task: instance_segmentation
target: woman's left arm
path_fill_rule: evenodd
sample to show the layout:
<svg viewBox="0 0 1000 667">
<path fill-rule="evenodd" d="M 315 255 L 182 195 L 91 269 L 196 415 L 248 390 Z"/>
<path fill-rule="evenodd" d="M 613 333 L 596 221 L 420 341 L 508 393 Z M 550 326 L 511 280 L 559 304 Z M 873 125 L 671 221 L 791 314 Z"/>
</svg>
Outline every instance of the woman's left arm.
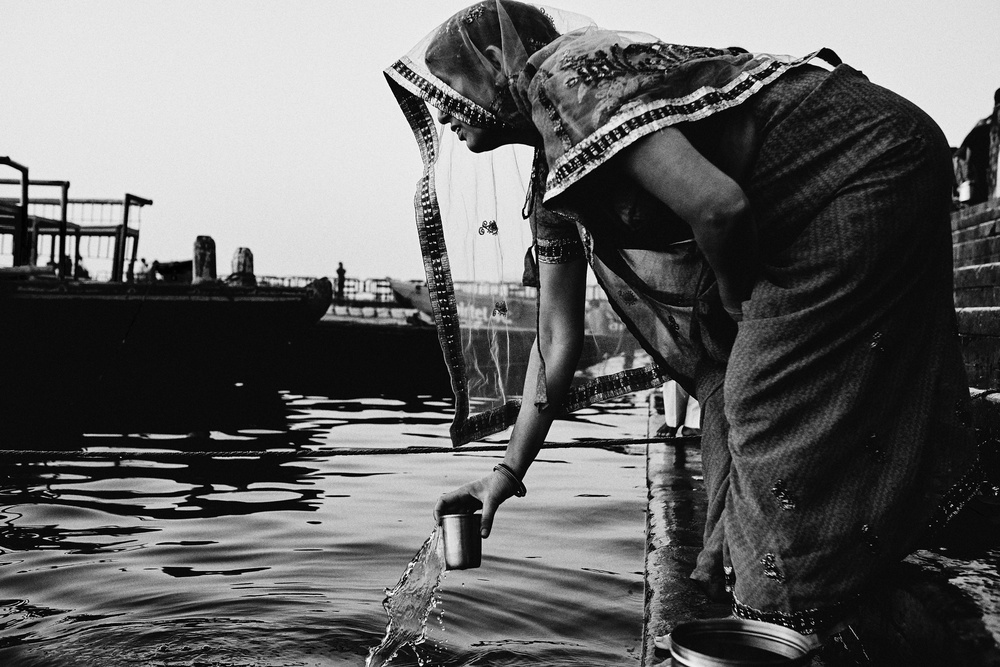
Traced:
<svg viewBox="0 0 1000 667">
<path fill-rule="evenodd" d="M 571 385 L 583 346 L 586 281 L 586 261 L 581 257 L 566 262 L 554 263 L 540 262 L 538 267 L 540 280 L 537 341 L 531 348 L 523 392 L 523 400 L 502 461 L 518 479 L 522 479 L 539 451 L 550 425 L 559 412 L 565 396 Z M 434 509 L 435 520 L 448 513 L 467 512 L 482 508 L 481 535 L 487 538 L 491 532 L 495 514 L 499 506 L 514 493 L 514 486 L 504 474 L 495 472 L 441 496 Z M 538 382 L 546 382 L 547 406 L 538 406 L 533 399 L 537 394 Z M 545 373 L 541 374 L 543 357 Z"/>
<path fill-rule="evenodd" d="M 732 314 L 737 315 L 741 310 L 741 303 L 749 297 L 758 272 L 758 239 L 746 195 L 740 186 L 729 176 L 710 162 L 675 128 L 665 128 L 645 137 L 623 151 L 619 157 L 625 173 L 647 191 L 665 204 L 691 226 L 695 240 L 716 275 L 723 304 Z"/>
</svg>

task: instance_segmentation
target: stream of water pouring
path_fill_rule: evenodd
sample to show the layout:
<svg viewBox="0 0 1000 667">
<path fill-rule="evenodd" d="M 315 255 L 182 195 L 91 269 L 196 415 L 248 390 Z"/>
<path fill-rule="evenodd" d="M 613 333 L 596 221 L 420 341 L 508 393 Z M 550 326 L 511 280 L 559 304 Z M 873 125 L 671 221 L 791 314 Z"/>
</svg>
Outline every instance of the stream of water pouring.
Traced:
<svg viewBox="0 0 1000 667">
<path fill-rule="evenodd" d="M 435 595 L 445 572 L 445 560 L 440 528 L 435 528 L 408 565 L 394 589 L 387 589 L 383 605 L 389 617 L 385 635 L 379 645 L 371 649 L 365 663 L 366 667 L 380 667 L 389 663 L 402 647 L 409 644 L 415 646 L 424 641 L 428 616 L 434 604 Z"/>
</svg>

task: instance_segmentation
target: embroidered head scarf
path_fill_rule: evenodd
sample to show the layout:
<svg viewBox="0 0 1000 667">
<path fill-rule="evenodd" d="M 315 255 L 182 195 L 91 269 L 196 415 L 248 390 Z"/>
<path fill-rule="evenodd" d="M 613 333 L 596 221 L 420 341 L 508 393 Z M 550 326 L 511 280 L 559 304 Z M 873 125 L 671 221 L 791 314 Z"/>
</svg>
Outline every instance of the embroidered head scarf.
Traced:
<svg viewBox="0 0 1000 667">
<path fill-rule="evenodd" d="M 506 0 L 485 0 L 453 15 L 384 72 L 415 136 L 425 166 L 415 196 L 416 220 L 433 316 L 455 394 L 455 415 L 450 433 L 455 446 L 504 430 L 516 419 L 527 363 L 537 326 L 537 295 L 532 283 L 532 227 L 524 220 L 526 198 L 536 156 L 528 146 L 505 146 L 481 155 L 470 152 L 456 134 L 434 121 L 438 110 L 478 128 L 523 127 L 532 122 L 517 106 L 510 87 L 531 55 L 564 33 L 593 26 L 585 17 Z M 586 347 L 577 383 L 565 405 L 567 411 L 650 385 L 649 381 L 623 381 L 620 372 L 638 363 L 646 376 L 655 371 L 640 362 L 646 360 L 637 345 L 595 284 L 590 288 Z M 443 80 L 459 72 L 465 86 L 463 95 Z"/>
<path fill-rule="evenodd" d="M 535 259 L 524 251 L 535 243 L 540 217 L 560 214 L 555 200 L 633 141 L 667 125 L 700 119 L 740 104 L 795 63 L 777 57 L 752 55 L 741 49 L 712 49 L 665 44 L 646 34 L 603 31 L 582 17 L 509 0 L 484 0 L 452 16 L 384 72 L 417 140 L 425 167 L 414 200 L 430 302 L 457 403 L 451 435 L 456 446 L 504 429 L 513 423 L 536 324 L 534 294 L 516 285 Z M 570 226 L 579 223 L 579 236 L 601 290 L 595 285 L 589 297 L 587 348 L 577 380 L 563 406 L 566 411 L 661 383 L 668 375 L 690 387 L 706 348 L 719 348 L 697 325 L 698 298 L 711 292 L 711 275 L 694 246 L 667 247 L 684 239 L 672 233 L 627 244 L 616 243 L 636 230 L 616 230 L 614 248 L 597 242 L 580 219 L 566 216 Z M 476 128 L 528 128 L 540 135 L 541 150 L 511 145 L 477 155 L 465 149 L 458 134 L 436 126 L 435 109 Z M 685 267 L 673 285 L 662 285 L 662 258 L 650 254 L 664 251 L 685 256 L 671 265 Z M 626 326 L 653 357 L 632 354 L 635 343 Z M 538 396 L 524 398 L 541 404 L 547 402 L 542 381 Z M 626 209 L 632 204 L 604 199 L 599 203 Z M 661 301 L 664 294 L 677 296 L 665 306 Z M 643 266 L 650 267 L 651 276 L 640 275 Z"/>
</svg>

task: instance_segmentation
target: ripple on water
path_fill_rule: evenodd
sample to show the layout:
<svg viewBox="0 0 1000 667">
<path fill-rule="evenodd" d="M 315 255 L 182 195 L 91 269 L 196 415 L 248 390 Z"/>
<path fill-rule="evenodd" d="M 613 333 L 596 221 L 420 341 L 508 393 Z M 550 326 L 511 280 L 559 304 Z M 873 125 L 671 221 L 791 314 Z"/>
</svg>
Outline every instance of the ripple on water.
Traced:
<svg viewBox="0 0 1000 667">
<path fill-rule="evenodd" d="M 41 642 L 29 640 L 0 647 L 0 659 L 6 665 L 21 667 L 89 667 L 99 665 L 103 667 L 319 667 L 346 666 L 359 667 L 370 642 L 370 637 L 355 632 L 353 638 L 337 632 L 224 618 L 190 618 L 146 623 L 93 622 L 84 626 L 68 619 L 64 625 L 68 628 L 60 637 Z"/>
<path fill-rule="evenodd" d="M 451 452 L 447 441 L 448 403 L 424 406 L 385 400 L 371 408 L 365 400 L 300 399 L 293 411 L 319 423 L 328 418 L 339 421 L 304 434 L 311 445 L 287 458 L 181 459 L 147 450 L 138 458 L 109 460 L 57 460 L 10 465 L 0 500 L 0 573 L 5 601 L 0 601 L 0 665 L 39 667 L 360 665 L 387 629 L 382 599 L 433 526 L 430 512 L 437 496 L 492 469 L 500 453 Z M 561 449 L 547 452 L 529 472 L 529 497 L 504 503 L 484 550 L 481 569 L 447 573 L 429 617 L 428 640 L 415 649 L 405 647 L 390 665 L 633 665 L 640 645 L 645 491 L 642 456 L 623 451 Z M 554 438 L 617 437 L 623 418 L 620 405 L 606 415 L 598 410 L 554 433 Z M 446 445 L 441 454 L 336 456 L 338 447 L 393 448 L 434 444 Z M 286 445 L 271 432 L 258 436 L 244 429 L 233 442 L 240 451 Z M 184 439 L 153 436 L 148 441 L 174 450 L 192 445 Z M 222 449 L 225 443 L 214 438 L 196 443 L 198 449 Z M 143 446 L 133 438 L 124 447 Z"/>
</svg>

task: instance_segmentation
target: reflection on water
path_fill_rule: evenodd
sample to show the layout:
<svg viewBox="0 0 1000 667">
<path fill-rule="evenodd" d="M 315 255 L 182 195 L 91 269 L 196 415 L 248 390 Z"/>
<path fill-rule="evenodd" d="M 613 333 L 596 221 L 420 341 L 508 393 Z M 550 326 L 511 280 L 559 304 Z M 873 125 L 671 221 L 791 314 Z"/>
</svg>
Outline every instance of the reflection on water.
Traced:
<svg viewBox="0 0 1000 667">
<path fill-rule="evenodd" d="M 98 434 L 6 442 L 0 485 L 0 664 L 14 666 L 220 665 L 360 665 L 385 632 L 384 595 L 434 527 L 430 514 L 437 495 L 491 470 L 500 451 L 452 451 L 448 434 L 450 401 L 439 399 L 341 399 L 281 393 L 283 424 L 138 435 Z M 524 665 L 637 664 L 640 643 L 645 482 L 641 447 L 545 449 L 528 477 L 530 497 L 512 500 L 501 509 L 478 570 L 448 573 L 428 622 L 427 642 L 402 649 L 390 665 Z M 645 408 L 640 399 L 602 405 L 555 425 L 552 440 L 645 436 Z"/>
</svg>

